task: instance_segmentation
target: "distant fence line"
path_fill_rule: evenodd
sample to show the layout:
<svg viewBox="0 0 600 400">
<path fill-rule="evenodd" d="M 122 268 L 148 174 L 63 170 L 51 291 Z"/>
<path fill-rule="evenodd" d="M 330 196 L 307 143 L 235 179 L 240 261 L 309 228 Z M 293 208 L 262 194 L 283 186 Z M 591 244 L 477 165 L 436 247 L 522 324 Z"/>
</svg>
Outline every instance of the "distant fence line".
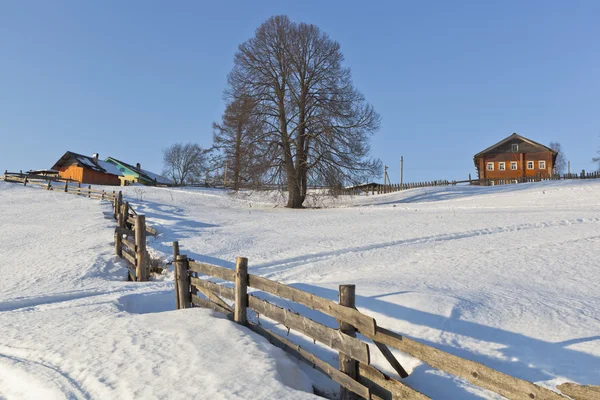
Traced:
<svg viewBox="0 0 600 400">
<path fill-rule="evenodd" d="M 374 318 L 355 309 L 355 285 L 339 285 L 339 303 L 287 285 L 248 273 L 248 259 L 237 257 L 235 270 L 195 261 L 180 253 L 179 242 L 173 242 L 173 252 L 175 268 L 175 297 L 178 310 L 196 306 L 210 309 L 222 313 L 230 319 L 264 337 L 271 343 L 313 367 L 340 385 L 340 400 L 347 400 L 360 398 L 379 400 L 407 399 L 412 400 L 430 399 L 399 380 L 389 376 L 371 365 L 370 348 L 364 338 L 369 339 L 380 352 L 402 380 L 409 375 L 388 348 L 394 348 L 420 360 L 434 368 L 456 376 L 478 386 L 510 399 L 524 400 L 535 399 L 554 400 L 567 399 L 560 394 L 531 382 L 516 378 L 473 361 L 450 354 L 401 335 L 379 326 Z M 321 343 L 339 353 L 339 369 L 292 341 L 289 335 L 282 336 L 261 324 L 249 321 L 247 315 L 248 310 L 253 310 L 262 318 L 267 318 L 301 334 L 313 341 Z M 298 313 L 269 302 L 257 296 L 259 292 L 297 303 L 337 319 L 339 326 L 334 328 L 324 325 Z M 563 392 L 577 400 L 596 400 L 599 388 L 568 383 L 558 386 Z M 212 277 L 225 282 L 217 283 L 205 279 Z M 258 289 L 249 294 L 248 288 Z"/>
</svg>

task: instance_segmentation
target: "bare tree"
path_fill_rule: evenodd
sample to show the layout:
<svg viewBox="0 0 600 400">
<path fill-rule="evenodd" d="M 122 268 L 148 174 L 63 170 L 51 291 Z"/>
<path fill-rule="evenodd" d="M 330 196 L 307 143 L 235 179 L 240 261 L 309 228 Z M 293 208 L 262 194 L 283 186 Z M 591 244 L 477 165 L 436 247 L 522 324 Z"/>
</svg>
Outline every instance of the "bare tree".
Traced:
<svg viewBox="0 0 600 400">
<path fill-rule="evenodd" d="M 553 172 L 557 174 L 564 174 L 567 164 L 566 156 L 564 152 L 560 143 L 552 141 L 549 145 L 550 148 L 557 152 L 556 159 L 554 165 Z"/>
<path fill-rule="evenodd" d="M 344 58 L 340 50 L 340 45 L 314 25 L 302 23 L 298 24 L 291 22 L 287 16 L 276 16 L 270 18 L 257 29 L 255 36 L 240 45 L 234 59 L 234 66 L 228 77 L 227 98 L 233 101 L 247 97 L 252 99 L 254 112 L 265 128 L 255 138 L 262 150 L 261 154 L 269 171 L 267 175 L 271 181 L 286 182 L 288 191 L 288 207 L 300 208 L 305 200 L 308 186 L 312 183 L 344 184 L 355 183 L 380 174 L 382 162 L 369 158 L 369 137 L 379 128 L 380 117 L 353 86 L 350 70 L 342 66 Z"/>
<path fill-rule="evenodd" d="M 176 185 L 182 186 L 191 180 L 201 178 L 205 168 L 205 163 L 207 150 L 203 149 L 198 145 L 194 143 L 181 144 L 177 143 L 163 150 L 164 175 L 172 179 Z"/>
<path fill-rule="evenodd" d="M 260 120 L 255 112 L 255 103 L 251 98 L 246 96 L 235 100 L 227 105 L 221 123 L 213 123 L 213 148 L 221 151 L 221 157 L 217 157 L 218 163 L 222 165 L 228 163 L 228 178 L 232 183 L 233 190 L 238 190 L 241 182 L 251 182 L 257 185 L 265 171 L 263 160 L 264 156 L 261 151 L 260 143 L 256 139 L 260 136 L 263 127 Z"/>
</svg>

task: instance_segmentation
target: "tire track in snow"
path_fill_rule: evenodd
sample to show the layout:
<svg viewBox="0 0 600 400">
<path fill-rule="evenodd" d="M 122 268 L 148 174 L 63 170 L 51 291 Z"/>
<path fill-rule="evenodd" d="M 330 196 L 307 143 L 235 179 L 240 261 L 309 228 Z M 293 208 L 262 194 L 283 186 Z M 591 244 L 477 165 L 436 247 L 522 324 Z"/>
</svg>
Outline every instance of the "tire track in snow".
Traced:
<svg viewBox="0 0 600 400">
<path fill-rule="evenodd" d="M 35 398 L 52 393 L 55 399 L 57 389 L 63 395 L 65 399 L 72 399 L 77 400 L 90 398 L 89 394 L 72 378 L 66 373 L 55 366 L 41 362 L 10 355 L 0 354 L 0 366 L 1 376 L 10 376 L 11 378 L 7 381 L 9 390 L 7 394 L 0 392 L 0 398 L 4 398 L 4 395 L 14 394 L 19 398 Z M 44 384 L 41 390 L 39 383 Z"/>
<path fill-rule="evenodd" d="M 539 223 L 527 223 L 510 226 L 472 230 L 463 232 L 443 234 L 391 241 L 319 253 L 260 264 L 254 267 L 255 272 L 266 271 L 268 274 L 277 273 L 279 269 L 294 267 L 315 262 L 319 262 L 324 260 L 343 255 L 379 250 L 392 247 L 425 243 L 446 242 L 446 241 L 468 239 L 474 237 L 540 229 L 553 227 L 595 223 L 600 222 L 600 218 L 580 218 L 568 220 L 543 222 Z"/>
</svg>

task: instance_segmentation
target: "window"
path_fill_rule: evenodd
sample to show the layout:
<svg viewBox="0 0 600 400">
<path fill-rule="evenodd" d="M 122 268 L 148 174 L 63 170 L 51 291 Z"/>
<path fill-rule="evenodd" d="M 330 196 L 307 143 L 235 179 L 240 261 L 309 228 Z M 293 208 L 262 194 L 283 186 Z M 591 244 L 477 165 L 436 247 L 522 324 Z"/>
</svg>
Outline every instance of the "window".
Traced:
<svg viewBox="0 0 600 400">
<path fill-rule="evenodd" d="M 538 162 L 539 169 L 544 170 L 546 169 L 546 161 L 544 160 L 542 160 Z"/>
<path fill-rule="evenodd" d="M 512 170 L 517 170 L 518 168 L 518 163 L 515 161 L 514 161 L 510 163 L 511 169 Z"/>
<path fill-rule="evenodd" d="M 534 169 L 534 161 L 527 161 L 527 169 L 531 169 L 530 170 Z"/>
<path fill-rule="evenodd" d="M 488 162 L 487 165 L 487 170 L 490 171 L 494 171 L 494 163 L 492 162 Z"/>
<path fill-rule="evenodd" d="M 505 169 L 505 162 L 499 162 L 499 170 L 504 171 Z"/>
<path fill-rule="evenodd" d="M 512 152 L 518 152 L 518 144 L 512 144 L 511 146 Z"/>
</svg>

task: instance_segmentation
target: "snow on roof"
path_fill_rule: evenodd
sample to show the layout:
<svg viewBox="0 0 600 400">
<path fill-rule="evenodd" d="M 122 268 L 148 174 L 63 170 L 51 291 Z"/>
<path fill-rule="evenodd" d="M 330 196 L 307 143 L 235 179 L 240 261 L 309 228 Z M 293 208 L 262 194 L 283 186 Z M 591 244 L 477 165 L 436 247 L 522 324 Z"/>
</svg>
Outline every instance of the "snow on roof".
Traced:
<svg viewBox="0 0 600 400">
<path fill-rule="evenodd" d="M 113 157 L 108 157 L 106 162 L 111 163 L 109 164 L 114 165 L 113 162 L 120 164 L 128 169 L 141 175 L 145 178 L 149 180 L 155 181 L 156 183 L 165 184 L 169 185 L 175 183 L 170 179 L 158 174 L 153 173 L 149 171 L 139 168 L 139 169 L 131 164 L 121 161 Z"/>
<path fill-rule="evenodd" d="M 51 169 L 58 169 L 60 166 L 62 164 L 68 160 L 73 159 L 80 166 L 88 168 L 96 171 L 114 175 L 119 176 L 124 176 L 118 169 L 115 165 L 99 160 L 96 161 L 91 157 L 68 151 L 61 158 Z"/>
<path fill-rule="evenodd" d="M 151 179 L 157 182 L 157 183 L 166 184 L 171 184 L 175 183 L 172 180 L 161 175 L 155 174 L 149 171 L 141 169 L 140 171 Z"/>
</svg>

